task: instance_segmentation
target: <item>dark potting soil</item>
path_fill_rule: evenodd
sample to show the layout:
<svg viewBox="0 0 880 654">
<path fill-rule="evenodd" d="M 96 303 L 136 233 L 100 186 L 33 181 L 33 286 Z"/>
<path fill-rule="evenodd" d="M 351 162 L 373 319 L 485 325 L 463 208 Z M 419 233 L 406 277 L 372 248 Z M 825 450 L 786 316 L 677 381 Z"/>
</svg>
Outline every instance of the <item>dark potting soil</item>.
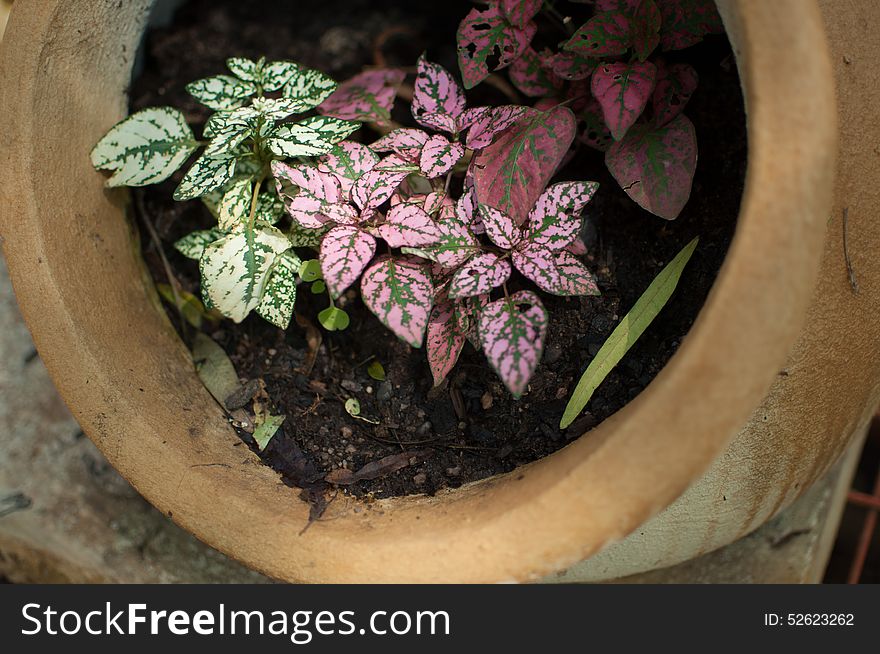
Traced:
<svg viewBox="0 0 880 654">
<path fill-rule="evenodd" d="M 243 381 L 262 379 L 276 411 L 288 417 L 261 457 L 291 484 L 310 488 L 313 499 L 329 486 L 322 479 L 334 469 L 359 470 L 363 465 L 406 452 L 390 462 L 410 464 L 391 473 L 391 463 L 377 465 L 380 477 L 346 486 L 349 493 L 382 497 L 433 492 L 508 471 L 550 454 L 611 415 L 640 393 L 672 356 L 693 323 L 715 279 L 733 234 L 744 181 L 746 149 L 743 103 L 735 64 L 725 37 L 710 37 L 702 44 L 668 58 L 687 61 L 697 68 L 701 82 L 686 111 L 696 126 L 700 153 L 692 197 L 678 220 L 668 222 L 643 211 L 624 194 L 605 169 L 602 154 L 582 146 L 563 172 L 566 177 L 600 181 L 600 189 L 587 208 L 584 237 L 590 253 L 585 260 L 599 279 L 602 297 L 558 298 L 541 294 L 551 317 L 544 357 L 523 399 L 513 401 L 482 355 L 468 344 L 447 382 L 434 389 L 423 349 L 413 350 L 386 330 L 351 291 L 343 301 L 352 323 L 344 332 L 319 331 L 323 341 L 309 370 L 309 330 L 295 324 L 283 332 L 254 315 L 238 325 L 225 321 L 207 331 L 227 351 Z M 222 72 L 228 56 L 293 60 L 325 71 L 342 80 L 375 63 L 412 67 L 421 51 L 456 72 L 454 42 L 457 23 L 470 7 L 468 2 L 414 3 L 403 0 L 297 0 L 293 2 L 193 0 L 180 9 L 169 27 L 153 29 L 147 38 L 143 70 L 131 89 L 132 110 L 165 103 L 182 109 L 192 124 L 201 124 L 209 114 L 183 90 L 187 81 Z M 605 339 L 664 265 L 696 235 L 701 241 L 671 301 L 596 392 L 586 411 L 569 430 L 559 431 L 560 416 L 580 376 Z M 157 230 L 176 277 L 184 288 L 198 295 L 198 264 L 175 253 L 171 243 L 193 230 L 211 227 L 213 219 L 200 202 L 175 203 L 170 196 L 180 177 L 144 191 L 139 204 Z M 296 312 L 313 326 L 327 299 L 300 288 Z M 507 101 L 498 90 L 484 84 L 468 94 L 472 105 Z M 159 256 L 144 233 L 145 257 L 156 281 L 167 282 Z M 367 374 L 368 364 L 375 359 L 383 365 L 387 380 L 378 382 Z M 359 399 L 363 421 L 350 416 L 343 407 L 347 398 Z M 405 102 L 398 100 L 399 121 L 406 121 Z"/>
</svg>

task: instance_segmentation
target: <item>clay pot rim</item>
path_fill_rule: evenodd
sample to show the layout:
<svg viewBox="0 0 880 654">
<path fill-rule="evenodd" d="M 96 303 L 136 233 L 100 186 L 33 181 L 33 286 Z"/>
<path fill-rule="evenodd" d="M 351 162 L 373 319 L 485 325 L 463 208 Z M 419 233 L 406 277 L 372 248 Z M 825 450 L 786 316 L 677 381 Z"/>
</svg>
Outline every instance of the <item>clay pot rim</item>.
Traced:
<svg viewBox="0 0 880 654">
<path fill-rule="evenodd" d="M 719 2 L 738 60 L 748 111 L 749 163 L 737 232 L 722 270 L 693 328 L 669 364 L 639 397 L 584 437 L 551 456 L 506 475 L 429 497 L 399 498 L 377 502 L 368 510 L 345 497 L 333 501 L 324 518 L 304 531 L 309 507 L 253 457 L 229 446 L 236 438 L 190 369 L 175 334 L 135 277 L 136 257 L 102 265 L 111 272 L 95 278 L 96 291 L 106 291 L 105 306 L 82 307 L 89 295 L 67 277 L 93 263 L 52 256 L 66 247 L 53 235 L 58 223 L 44 214 L 55 190 L 37 185 L 38 172 L 53 164 L 35 139 L 46 125 L 38 123 L 53 82 L 63 88 L 65 77 L 47 63 L 77 57 L 60 48 L 75 48 L 74 24 L 80 15 L 105 15 L 81 0 L 16 2 L 0 52 L 3 86 L 19 90 L 0 99 L 11 135 L 2 146 L 0 227 L 11 276 L 24 315 L 54 382 L 84 429 L 112 463 L 148 500 L 204 541 L 252 567 L 280 579 L 302 581 L 500 581 L 528 579 L 562 569 L 622 537 L 671 502 L 704 471 L 748 417 L 774 379 L 799 330 L 815 281 L 833 179 L 836 126 L 833 77 L 818 8 L 813 1 Z M 87 148 L 118 116 L 89 116 L 87 106 L 73 119 L 84 135 L 59 156 L 71 156 L 67 189 L 79 189 L 108 242 L 123 243 L 115 197 L 100 190 L 101 176 L 86 171 Z M 153 357 L 169 367 L 167 384 L 190 399 L 198 415 L 187 419 L 207 432 L 197 443 L 163 415 L 174 402 L 164 389 L 148 388 L 146 398 L 133 392 L 136 383 L 156 383 L 160 371 Z M 154 352 L 130 351 L 109 336 L 121 327 L 106 322 L 108 334 L 98 333 L 86 311 L 117 315 L 121 306 L 132 319 L 125 327 L 134 338 L 156 345 Z M 145 3 L 118 11 L 122 29 L 105 31 L 99 44 L 136 39 L 145 18 Z M 123 72 L 107 70 L 107 83 L 121 93 L 126 81 Z M 131 282 L 141 290 L 120 295 L 115 286 Z M 797 120 L 798 115 L 810 115 L 810 131 Z"/>
</svg>

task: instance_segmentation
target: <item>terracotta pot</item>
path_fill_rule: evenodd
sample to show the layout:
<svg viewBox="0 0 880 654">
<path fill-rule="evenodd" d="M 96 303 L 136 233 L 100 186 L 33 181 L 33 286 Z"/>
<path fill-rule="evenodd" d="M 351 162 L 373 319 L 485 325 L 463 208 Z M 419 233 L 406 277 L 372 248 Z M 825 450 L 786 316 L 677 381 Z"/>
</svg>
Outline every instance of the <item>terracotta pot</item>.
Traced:
<svg viewBox="0 0 880 654">
<path fill-rule="evenodd" d="M 195 375 L 188 354 L 156 300 L 124 216 L 127 194 L 103 189 L 103 177 L 91 169 L 87 155 L 94 142 L 124 114 L 132 61 L 147 19 L 147 0 L 113 3 L 82 0 L 18 0 L 3 43 L 0 113 L 6 120 L 0 164 L 0 227 L 15 289 L 38 348 L 61 393 L 83 427 L 111 462 L 148 500 L 201 539 L 250 566 L 281 579 L 303 581 L 498 581 L 534 579 L 565 568 L 622 538 L 671 503 L 712 466 L 714 476 L 739 480 L 739 492 L 722 505 L 710 496 L 685 527 L 693 532 L 682 552 L 629 566 L 662 564 L 727 541 L 762 521 L 828 466 L 863 419 L 876 391 L 877 365 L 864 353 L 880 340 L 877 324 L 864 327 L 880 301 L 869 246 L 880 241 L 880 223 L 870 221 L 862 185 L 850 196 L 852 234 L 863 292 L 854 299 L 847 284 L 840 247 L 839 210 L 822 251 L 831 204 L 837 134 L 832 71 L 818 5 L 806 0 L 719 2 L 738 60 L 748 111 L 749 163 L 736 237 L 706 305 L 676 355 L 641 396 L 588 434 L 552 456 L 508 474 L 437 495 L 380 501 L 367 508 L 341 495 L 304 534 L 309 507 L 245 449 Z M 797 348 L 791 353 L 813 293 L 820 263 L 827 268 L 820 280 L 821 308 L 814 309 Z M 741 430 L 776 379 L 766 409 Z M 820 368 L 834 361 L 837 387 L 829 387 Z M 845 132 L 868 122 L 857 112 Z M 865 328 L 863 341 L 848 337 L 854 327 Z M 801 428 L 810 417 L 822 431 Z M 817 406 L 808 404 L 824 390 L 827 394 Z"/>
</svg>

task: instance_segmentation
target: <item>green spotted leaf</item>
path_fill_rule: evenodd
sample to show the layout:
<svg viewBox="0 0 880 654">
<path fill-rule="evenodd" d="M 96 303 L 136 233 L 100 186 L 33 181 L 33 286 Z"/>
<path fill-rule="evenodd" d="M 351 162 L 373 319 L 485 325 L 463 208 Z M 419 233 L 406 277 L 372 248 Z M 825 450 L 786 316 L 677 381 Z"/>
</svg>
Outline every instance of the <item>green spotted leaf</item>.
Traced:
<svg viewBox="0 0 880 654">
<path fill-rule="evenodd" d="M 264 192 L 259 195 L 257 205 L 255 216 L 255 221 L 266 223 L 272 225 L 276 224 L 284 214 L 284 204 L 276 193 L 268 192 Z"/>
<path fill-rule="evenodd" d="M 283 92 L 284 98 L 292 102 L 296 112 L 301 113 L 316 107 L 329 97 L 336 89 L 338 85 L 332 78 L 316 70 L 301 68 L 285 83 Z"/>
<path fill-rule="evenodd" d="M 344 139 L 359 128 L 359 124 L 353 122 L 325 116 L 316 116 L 297 123 L 287 124 L 280 126 L 273 137 L 268 140 L 269 149 L 275 154 L 282 157 L 318 156 L 330 152 L 335 144 Z"/>
<path fill-rule="evenodd" d="M 91 162 L 95 168 L 116 171 L 107 181 L 107 186 L 142 186 L 160 182 L 166 179 L 183 164 L 197 147 L 197 142 L 182 113 L 170 107 L 143 109 L 130 116 L 113 127 L 98 143 L 91 152 Z"/>
<path fill-rule="evenodd" d="M 288 236 L 293 247 L 305 247 L 318 250 L 323 237 L 332 226 L 332 224 L 327 224 L 320 228 L 303 228 L 297 221 L 293 220 L 289 229 Z M 318 273 L 320 277 L 320 266 L 318 266 Z"/>
<path fill-rule="evenodd" d="M 299 73 L 303 68 L 296 63 L 289 61 L 275 61 L 264 65 L 260 72 L 260 84 L 265 92 L 273 92 L 278 90 L 285 86 L 291 78 Z"/>
<path fill-rule="evenodd" d="M 200 260 L 203 296 L 206 302 L 234 321 L 241 322 L 251 311 L 259 306 L 269 276 L 279 256 L 290 248 L 290 242 L 283 233 L 273 227 L 261 227 L 250 233 L 243 229 L 237 230 L 206 247 Z"/>
<path fill-rule="evenodd" d="M 256 94 L 257 88 L 255 84 L 226 75 L 219 75 L 198 80 L 186 85 L 186 89 L 196 100 L 214 110 L 230 110 L 240 107 L 246 103 L 249 98 Z"/>
<path fill-rule="evenodd" d="M 244 178 L 236 180 L 223 195 L 218 208 L 218 225 L 220 229 L 227 232 L 247 224 L 251 206 L 253 191 L 253 185 L 250 179 Z"/>
<path fill-rule="evenodd" d="M 207 229 L 193 232 L 185 236 L 174 243 L 174 248 L 184 256 L 191 259 L 200 259 L 205 248 L 210 244 L 220 239 L 225 236 L 224 232 L 219 229 Z"/>
<path fill-rule="evenodd" d="M 244 81 L 255 82 L 259 82 L 259 72 L 257 63 L 250 59 L 238 57 L 234 57 L 226 60 L 227 67 L 235 76 Z"/>
<path fill-rule="evenodd" d="M 246 125 L 234 124 L 225 127 L 214 135 L 210 143 L 206 148 L 204 154 L 209 157 L 216 158 L 230 155 L 250 134 L 250 128 Z"/>
<path fill-rule="evenodd" d="M 187 200 L 199 197 L 224 185 L 233 177 L 236 165 L 236 160 L 232 158 L 214 158 L 202 155 L 192 165 L 174 192 L 173 199 L 180 201 Z"/>
<path fill-rule="evenodd" d="M 255 310 L 259 315 L 277 327 L 285 329 L 289 326 L 293 313 L 296 297 L 296 276 L 301 264 L 299 257 L 290 250 L 277 257 L 268 279 L 261 301 Z"/>
</svg>

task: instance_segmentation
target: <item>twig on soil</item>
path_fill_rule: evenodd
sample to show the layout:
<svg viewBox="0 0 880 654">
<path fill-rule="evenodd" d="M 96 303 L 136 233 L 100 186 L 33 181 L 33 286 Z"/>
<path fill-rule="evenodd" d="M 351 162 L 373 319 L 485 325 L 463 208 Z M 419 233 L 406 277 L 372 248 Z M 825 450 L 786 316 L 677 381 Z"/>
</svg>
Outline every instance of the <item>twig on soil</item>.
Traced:
<svg viewBox="0 0 880 654">
<path fill-rule="evenodd" d="M 843 208 L 843 248 L 845 261 L 850 285 L 855 294 L 859 294 L 859 286 L 855 274 L 852 262 L 850 258 L 848 247 L 848 207 Z"/>
</svg>

